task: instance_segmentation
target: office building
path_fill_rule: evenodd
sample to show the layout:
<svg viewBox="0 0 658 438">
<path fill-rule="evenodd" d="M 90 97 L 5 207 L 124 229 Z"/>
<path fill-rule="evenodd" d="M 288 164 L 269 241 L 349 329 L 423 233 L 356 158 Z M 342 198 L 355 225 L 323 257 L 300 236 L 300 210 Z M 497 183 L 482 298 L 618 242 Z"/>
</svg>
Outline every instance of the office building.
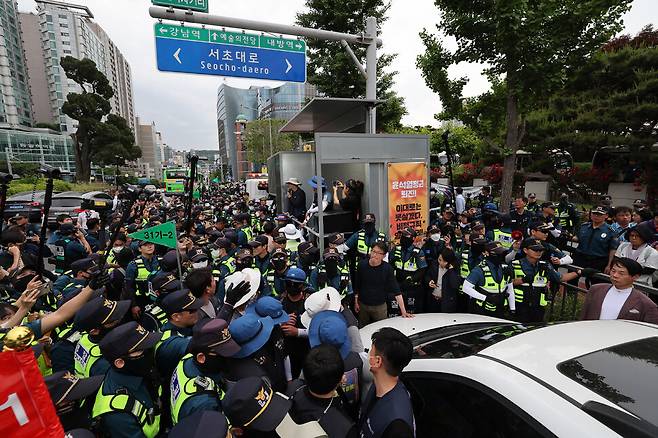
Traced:
<svg viewBox="0 0 658 438">
<path fill-rule="evenodd" d="M 148 124 L 142 123 L 138 116 L 136 123 L 136 141 L 142 151 L 142 157 L 138 160 L 138 164 L 144 168 L 144 176 L 150 178 L 161 179 L 162 162 L 161 158 L 162 156 L 161 147 L 162 141 L 158 131 L 154 122 Z"/>
<path fill-rule="evenodd" d="M 247 89 L 236 88 L 225 84 L 219 86 L 217 98 L 218 141 L 219 149 L 219 165 L 224 174 L 239 178 L 238 174 L 250 171 L 250 165 L 247 161 L 241 138 L 246 124 L 251 121 L 261 119 L 278 119 L 289 120 L 312 98 L 317 95 L 316 87 L 308 84 L 286 83 L 278 87 L 251 87 Z"/>
<path fill-rule="evenodd" d="M 71 173 L 75 173 L 75 158 L 72 139 L 70 137 L 48 129 L 24 127 L 18 127 L 10 129 L 0 129 L 0 161 L 5 161 L 13 165 L 21 163 L 44 163 Z"/>
<path fill-rule="evenodd" d="M 11 127 L 24 126 L 32 126 L 34 122 L 31 102 L 27 68 L 17 9 L 17 2 L 13 0 L 2 0 L 0 4 L 0 124 Z"/>
<path fill-rule="evenodd" d="M 32 100 L 37 116 L 36 121 L 57 124 L 63 133 L 74 133 L 77 129 L 77 121 L 71 119 L 62 113 L 61 109 L 69 92 L 79 93 L 83 90 L 66 76 L 60 65 L 61 58 L 71 56 L 80 59 L 87 58 L 95 62 L 97 67 L 107 78 L 114 91 L 114 95 L 110 100 L 112 113 L 122 116 L 134 132 L 136 124 L 130 67 L 121 53 L 109 37 L 98 24 L 92 21 L 94 17 L 91 11 L 85 6 L 47 0 L 37 0 L 37 14 L 21 13 L 20 18 L 22 31 L 25 36 L 25 50 L 27 54 L 29 70 L 29 83 L 32 90 Z"/>
</svg>

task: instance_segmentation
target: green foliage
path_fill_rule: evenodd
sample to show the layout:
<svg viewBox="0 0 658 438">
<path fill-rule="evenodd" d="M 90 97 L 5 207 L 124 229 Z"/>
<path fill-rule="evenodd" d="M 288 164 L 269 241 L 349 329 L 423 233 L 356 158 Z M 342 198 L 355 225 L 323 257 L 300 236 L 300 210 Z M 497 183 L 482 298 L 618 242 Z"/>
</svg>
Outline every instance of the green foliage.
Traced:
<svg viewBox="0 0 658 438">
<path fill-rule="evenodd" d="M 339 42 L 310 40 L 307 43 L 309 50 L 308 82 L 317 86 L 319 92 L 329 97 L 356 98 L 364 98 L 366 82 L 349 55 Z M 301 26 L 352 34 L 364 33 L 366 29 L 366 17 L 374 16 L 380 26 L 386 21 L 386 14 L 390 7 L 390 2 L 382 0 L 306 0 L 306 11 L 297 14 L 297 24 Z M 377 98 L 386 101 L 377 107 L 377 131 L 391 132 L 401 128 L 400 118 L 406 113 L 403 98 L 397 95 L 392 89 L 396 72 L 386 71 L 396 55 L 380 54 L 377 65 Z M 362 45 L 352 45 L 351 48 L 361 63 L 365 65 L 366 47 Z"/>
<path fill-rule="evenodd" d="M 438 25 L 439 37 L 424 30 L 420 35 L 427 50 L 416 61 L 428 86 L 440 96 L 444 111 L 439 116 L 443 120 L 457 119 L 474 129 L 490 147 L 500 149 L 505 156 L 505 168 L 502 185 L 501 205 L 506 209 L 511 200 L 515 163 L 515 153 L 524 139 L 526 128 L 526 115 L 543 102 L 553 91 L 561 86 L 567 76 L 621 28 L 621 17 L 630 7 L 631 0 L 542 0 L 531 2 L 520 0 L 466 2 L 462 0 L 434 0 L 441 13 Z M 463 62 L 486 64 L 485 72 L 492 85 L 492 91 L 471 99 L 463 99 L 463 89 L 467 82 L 465 77 L 451 79 L 448 72 L 449 67 Z M 457 50 L 452 53 L 444 46 L 445 36 L 456 38 Z"/>
<path fill-rule="evenodd" d="M 249 161 L 259 164 L 266 164 L 267 160 L 270 155 L 270 142 L 272 145 L 272 155 L 280 151 L 288 151 L 293 149 L 297 143 L 298 136 L 294 134 L 279 133 L 279 129 L 287 122 L 284 120 L 271 119 L 273 120 L 257 120 L 248 122 L 243 140 L 247 151 Z"/>
<path fill-rule="evenodd" d="M 446 130 L 449 130 L 448 142 L 452 153 L 460 155 L 460 161 L 464 163 L 477 161 L 482 159 L 489 155 L 489 152 L 484 141 L 478 135 L 475 130 L 467 126 L 453 123 L 451 123 L 446 126 L 440 128 L 424 127 L 419 126 L 413 127 L 404 127 L 396 132 L 402 134 L 407 134 L 426 135 L 430 136 L 430 153 L 437 154 L 445 151 L 445 147 L 442 136 Z"/>
<path fill-rule="evenodd" d="M 643 146 L 649 146 L 658 141 L 658 32 L 649 25 L 633 38 L 623 35 L 610 41 L 576 72 L 564 86 L 550 97 L 549 103 L 528 116 L 531 128 L 531 139 L 542 147 L 560 147 L 570 151 L 577 159 L 590 160 L 595 150 L 605 146 L 627 146 L 637 152 Z M 635 157 L 642 162 L 647 157 Z"/>
<path fill-rule="evenodd" d="M 48 123 L 40 122 L 35 125 L 36 128 L 45 128 L 50 129 L 54 131 L 60 132 L 61 129 L 59 124 L 53 123 Z"/>
<path fill-rule="evenodd" d="M 109 100 L 115 94 L 108 80 L 96 67 L 95 63 L 88 59 L 79 60 L 70 56 L 62 58 L 60 63 L 65 72 L 67 77 L 77 83 L 82 89 L 82 93 L 69 93 L 67 99 L 62 108 L 62 112 L 75 120 L 79 122 L 78 130 L 73 136 L 76 162 L 77 180 L 82 181 L 89 181 L 92 161 L 101 164 L 121 164 L 126 160 L 132 160 L 141 156 L 141 150 L 134 145 L 134 136 L 124 119 L 119 116 L 110 114 L 111 108 Z"/>
<path fill-rule="evenodd" d="M 24 178 L 27 177 L 36 177 L 39 173 L 40 165 L 37 163 L 32 163 L 12 162 L 11 165 L 13 175 L 18 175 Z M 9 172 L 9 168 L 6 161 L 0 161 L 0 171 L 7 173 Z"/>
<path fill-rule="evenodd" d="M 27 178 L 23 178 L 12 181 L 8 189 L 8 197 L 22 192 L 39 191 L 45 190 L 46 184 L 46 179 L 37 177 L 31 177 Z M 56 193 L 68 191 L 77 191 L 82 193 L 91 191 L 104 190 L 109 188 L 108 185 L 100 183 L 91 183 L 81 184 L 71 183 L 60 180 L 54 180 L 54 192 Z"/>
</svg>

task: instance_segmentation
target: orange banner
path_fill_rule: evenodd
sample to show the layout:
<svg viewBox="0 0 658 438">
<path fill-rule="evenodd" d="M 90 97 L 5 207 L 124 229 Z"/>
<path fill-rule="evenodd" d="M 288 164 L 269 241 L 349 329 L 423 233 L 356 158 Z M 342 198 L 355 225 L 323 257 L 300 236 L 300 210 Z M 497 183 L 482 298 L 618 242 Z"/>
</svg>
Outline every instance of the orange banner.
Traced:
<svg viewBox="0 0 658 438">
<path fill-rule="evenodd" d="M 404 228 L 411 227 L 422 233 L 427 229 L 429 212 L 428 199 L 428 175 L 426 163 L 418 162 L 414 163 L 388 163 L 388 187 L 390 240 L 396 239 L 396 234 Z"/>
</svg>

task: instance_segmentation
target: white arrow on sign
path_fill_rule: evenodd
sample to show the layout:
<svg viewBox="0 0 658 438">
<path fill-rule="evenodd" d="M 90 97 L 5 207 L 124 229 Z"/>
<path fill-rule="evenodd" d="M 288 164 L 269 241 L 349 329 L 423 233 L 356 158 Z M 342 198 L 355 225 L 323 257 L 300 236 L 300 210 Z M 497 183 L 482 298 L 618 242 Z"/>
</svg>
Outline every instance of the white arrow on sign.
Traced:
<svg viewBox="0 0 658 438">
<path fill-rule="evenodd" d="M 181 48 L 178 48 L 173 55 L 173 56 L 179 64 L 183 64 L 182 63 L 179 57 L 181 50 Z"/>
<path fill-rule="evenodd" d="M 213 40 L 216 41 L 218 36 L 217 37 L 217 33 L 213 33 L 212 36 Z"/>
<path fill-rule="evenodd" d="M 287 68 L 285 72 L 286 74 L 292 69 L 292 65 L 291 64 L 288 60 L 289 59 L 285 59 L 286 65 L 287 63 Z"/>
<path fill-rule="evenodd" d="M 168 29 L 164 28 L 160 28 L 159 32 L 162 34 L 164 33 L 168 33 Z"/>
</svg>

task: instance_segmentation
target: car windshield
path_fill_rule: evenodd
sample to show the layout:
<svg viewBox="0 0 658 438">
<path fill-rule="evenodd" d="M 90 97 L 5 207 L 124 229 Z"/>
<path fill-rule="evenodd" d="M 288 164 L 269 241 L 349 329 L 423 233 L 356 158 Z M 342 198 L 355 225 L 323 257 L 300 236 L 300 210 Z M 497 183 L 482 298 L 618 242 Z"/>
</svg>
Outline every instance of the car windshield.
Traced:
<svg viewBox="0 0 658 438">
<path fill-rule="evenodd" d="M 53 198 L 52 202 L 52 206 L 55 207 L 80 207 L 82 202 L 80 198 Z"/>
<path fill-rule="evenodd" d="M 414 352 L 413 357 L 418 359 L 427 358 L 460 358 L 470 356 L 478 353 L 486 348 L 499 342 L 517 335 L 539 328 L 545 327 L 545 324 L 496 324 L 494 327 L 487 323 L 488 327 L 472 327 L 475 329 L 466 331 L 462 330 L 456 334 L 447 333 L 443 335 L 439 333 L 433 337 L 427 336 L 423 333 L 418 335 L 417 342 L 412 341 L 414 344 Z"/>
<path fill-rule="evenodd" d="M 603 349 L 559 364 L 558 369 L 561 373 L 613 403 L 654 425 L 658 427 L 658 409 L 656 405 L 658 394 L 658 337 L 651 337 Z"/>
</svg>

